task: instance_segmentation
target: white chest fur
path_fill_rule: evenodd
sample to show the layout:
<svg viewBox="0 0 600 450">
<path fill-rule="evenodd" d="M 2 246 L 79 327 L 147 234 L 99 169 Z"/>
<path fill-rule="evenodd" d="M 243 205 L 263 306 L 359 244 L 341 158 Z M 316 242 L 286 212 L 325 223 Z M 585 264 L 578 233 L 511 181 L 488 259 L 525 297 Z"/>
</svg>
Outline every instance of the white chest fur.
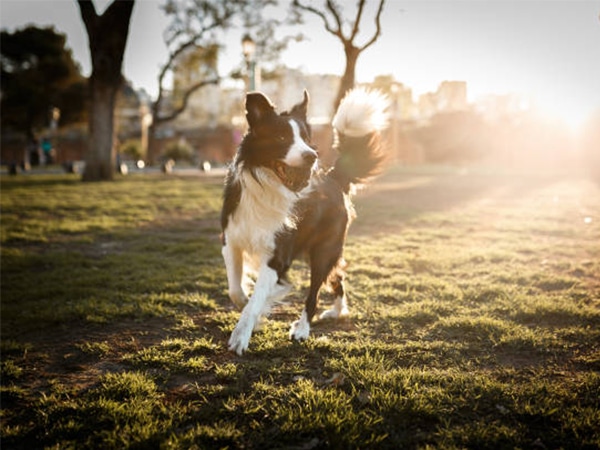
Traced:
<svg viewBox="0 0 600 450">
<path fill-rule="evenodd" d="M 229 219 L 228 225 L 225 233 L 227 242 L 236 247 L 241 249 L 249 256 L 254 255 L 259 257 L 267 253 L 270 254 L 274 248 L 276 235 L 285 225 L 294 226 L 292 211 L 295 203 L 298 199 L 298 195 L 290 191 L 281 184 L 273 173 L 266 169 L 256 169 L 256 180 L 248 171 L 240 170 L 237 175 L 242 185 L 241 196 L 239 204 Z"/>
</svg>

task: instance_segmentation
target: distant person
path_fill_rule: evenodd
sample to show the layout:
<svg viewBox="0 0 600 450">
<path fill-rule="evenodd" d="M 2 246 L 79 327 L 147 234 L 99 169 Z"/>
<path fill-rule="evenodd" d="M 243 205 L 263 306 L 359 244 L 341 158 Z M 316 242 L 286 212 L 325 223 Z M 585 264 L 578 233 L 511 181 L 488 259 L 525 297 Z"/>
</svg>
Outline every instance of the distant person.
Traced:
<svg viewBox="0 0 600 450">
<path fill-rule="evenodd" d="M 53 149 L 52 144 L 49 138 L 43 138 L 41 145 L 44 162 L 45 165 L 49 165 L 53 163 L 53 158 L 52 151 Z"/>
</svg>

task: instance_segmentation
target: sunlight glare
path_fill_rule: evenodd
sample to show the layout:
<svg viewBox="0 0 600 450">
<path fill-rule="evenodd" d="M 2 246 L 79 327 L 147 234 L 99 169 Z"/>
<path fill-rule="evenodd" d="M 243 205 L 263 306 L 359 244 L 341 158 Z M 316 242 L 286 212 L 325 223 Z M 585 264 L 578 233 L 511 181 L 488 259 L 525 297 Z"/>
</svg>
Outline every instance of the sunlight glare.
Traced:
<svg viewBox="0 0 600 450">
<path fill-rule="evenodd" d="M 549 96 L 537 97 L 536 104 L 540 111 L 550 117 L 558 120 L 568 127 L 569 130 L 576 133 L 581 131 L 588 120 L 591 116 L 595 109 L 599 109 L 600 105 L 593 105 L 590 99 L 586 100 L 579 98 L 575 96 L 571 97 L 555 95 Z"/>
</svg>

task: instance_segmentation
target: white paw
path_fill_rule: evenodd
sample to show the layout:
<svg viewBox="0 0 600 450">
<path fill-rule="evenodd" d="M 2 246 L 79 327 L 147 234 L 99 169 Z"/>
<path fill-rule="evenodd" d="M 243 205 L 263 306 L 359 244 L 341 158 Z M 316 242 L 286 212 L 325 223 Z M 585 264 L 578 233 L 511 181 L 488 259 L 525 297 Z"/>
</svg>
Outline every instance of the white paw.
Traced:
<svg viewBox="0 0 600 450">
<path fill-rule="evenodd" d="M 320 314 L 319 318 L 320 320 L 324 320 L 337 319 L 347 317 L 349 316 L 349 312 L 348 308 L 344 308 L 341 310 L 336 309 L 338 308 L 332 308 L 328 310 L 327 310 Z"/>
<path fill-rule="evenodd" d="M 322 320 L 343 318 L 349 316 L 349 310 L 347 304 L 345 296 L 340 298 L 336 298 L 334 305 L 331 309 L 325 311 L 318 317 Z"/>
<path fill-rule="evenodd" d="M 240 320 L 233 331 L 228 343 L 228 350 L 234 352 L 241 356 L 248 348 L 249 342 L 253 329 L 253 325 L 246 321 Z"/>
<path fill-rule="evenodd" d="M 292 323 L 289 334 L 290 339 L 297 340 L 295 341 L 300 341 L 308 339 L 310 332 L 310 325 L 307 319 L 307 316 L 304 310 L 300 318 L 300 319 Z"/>
</svg>

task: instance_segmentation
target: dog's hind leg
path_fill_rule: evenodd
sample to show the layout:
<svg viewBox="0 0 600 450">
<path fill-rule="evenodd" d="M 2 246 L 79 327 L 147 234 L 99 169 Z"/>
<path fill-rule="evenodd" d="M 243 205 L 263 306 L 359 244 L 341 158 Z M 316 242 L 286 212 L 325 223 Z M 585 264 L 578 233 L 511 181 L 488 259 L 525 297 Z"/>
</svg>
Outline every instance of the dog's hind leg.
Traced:
<svg viewBox="0 0 600 450">
<path fill-rule="evenodd" d="M 309 293 L 305 303 L 305 307 L 299 320 L 293 322 L 289 333 L 290 339 L 297 340 L 303 340 L 307 339 L 310 333 L 310 324 L 316 311 L 319 291 L 333 269 L 336 267 L 341 256 L 341 245 L 340 248 L 335 247 L 321 248 L 317 251 L 313 251 L 310 256 L 311 278 Z"/>
<path fill-rule="evenodd" d="M 278 281 L 278 277 L 277 272 L 266 264 L 261 264 L 258 276 L 253 293 L 245 307 L 243 309 L 239 320 L 229 340 L 229 350 L 236 352 L 239 356 L 247 349 L 252 332 L 257 324 L 260 317 L 264 314 L 267 303 L 272 296 Z"/>
<path fill-rule="evenodd" d="M 345 275 L 341 266 L 338 268 L 330 277 L 330 284 L 335 296 L 334 304 L 332 308 L 323 312 L 319 317 L 321 319 L 336 319 L 349 316 L 349 310 L 347 304 L 347 300 L 344 285 L 344 281 Z"/>
<path fill-rule="evenodd" d="M 228 282 L 229 296 L 231 300 L 237 308 L 241 310 L 247 303 L 247 296 L 242 287 L 243 274 L 243 252 L 238 248 L 232 246 L 228 243 L 222 247 L 222 254 L 225 262 Z"/>
</svg>

